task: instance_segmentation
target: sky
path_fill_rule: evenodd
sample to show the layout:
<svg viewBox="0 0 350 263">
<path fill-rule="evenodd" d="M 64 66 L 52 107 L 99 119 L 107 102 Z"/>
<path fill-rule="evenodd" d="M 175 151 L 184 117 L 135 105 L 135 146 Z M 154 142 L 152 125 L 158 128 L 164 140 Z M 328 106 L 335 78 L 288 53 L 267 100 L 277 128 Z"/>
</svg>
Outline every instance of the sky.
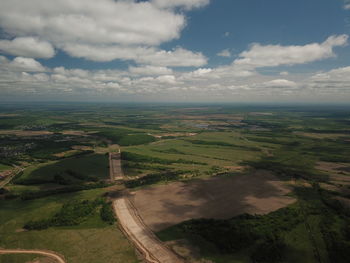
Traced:
<svg viewBox="0 0 350 263">
<path fill-rule="evenodd" d="M 350 0 L 148 0 L 0 0 L 0 101 L 80 101 L 133 102 L 188 102 L 331 103 L 350 103 Z"/>
</svg>

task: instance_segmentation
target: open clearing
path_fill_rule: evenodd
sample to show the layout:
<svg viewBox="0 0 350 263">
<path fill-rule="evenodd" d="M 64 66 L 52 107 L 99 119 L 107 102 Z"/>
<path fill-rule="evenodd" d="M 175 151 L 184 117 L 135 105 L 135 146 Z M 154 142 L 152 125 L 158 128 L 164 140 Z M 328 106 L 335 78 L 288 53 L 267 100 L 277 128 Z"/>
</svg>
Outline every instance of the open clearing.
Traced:
<svg viewBox="0 0 350 263">
<path fill-rule="evenodd" d="M 166 185 L 153 186 L 133 192 L 131 198 L 145 224 L 154 231 L 159 231 L 168 227 L 190 219 L 199 218 L 210 218 L 223 219 L 232 217 L 243 213 L 258 214 L 265 214 L 293 203 L 296 199 L 286 196 L 291 191 L 285 184 L 270 173 L 265 171 L 257 171 L 247 175 L 240 175 L 229 177 L 217 177 L 199 180 L 194 180 L 190 182 L 177 182 Z"/>
</svg>

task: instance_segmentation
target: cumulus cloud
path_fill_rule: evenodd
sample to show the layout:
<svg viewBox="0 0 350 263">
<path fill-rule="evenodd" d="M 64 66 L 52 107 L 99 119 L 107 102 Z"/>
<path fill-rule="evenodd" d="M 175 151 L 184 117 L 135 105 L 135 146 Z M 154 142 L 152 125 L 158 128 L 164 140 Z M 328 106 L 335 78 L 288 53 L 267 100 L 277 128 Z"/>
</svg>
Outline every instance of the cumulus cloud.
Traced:
<svg viewBox="0 0 350 263">
<path fill-rule="evenodd" d="M 46 41 L 42 41 L 38 39 L 31 37 L 19 37 L 12 40 L 0 40 L 0 52 L 8 54 L 17 56 L 21 56 L 33 58 L 51 58 L 55 55 L 55 51 L 52 45 Z"/>
<path fill-rule="evenodd" d="M 217 52 L 217 56 L 226 57 L 231 57 L 231 53 L 229 49 L 225 49 L 223 50 L 218 53 Z"/>
<path fill-rule="evenodd" d="M 344 0 L 344 4 L 343 8 L 346 10 L 350 10 L 350 0 Z"/>
<path fill-rule="evenodd" d="M 17 37 L 13 40 L 2 40 L 0 47 L 6 53 L 21 56 L 48 58 L 53 56 L 54 52 L 50 42 L 55 48 L 63 50 L 71 56 L 96 61 L 111 61 L 116 59 L 127 60 L 133 60 L 138 63 L 166 66 L 200 66 L 206 63 L 207 59 L 202 54 L 179 48 L 167 51 L 157 48 L 161 44 L 179 38 L 182 30 L 186 25 L 186 18 L 184 12 L 178 12 L 172 8 L 179 7 L 187 9 L 202 7 L 210 2 L 206 0 L 170 0 L 164 1 L 160 0 L 148 1 L 124 0 L 117 1 L 111 0 L 59 0 L 55 1 L 37 0 L 2 0 L 0 12 L 0 26 L 8 35 Z M 34 47 L 41 50 L 40 54 Z"/>
<path fill-rule="evenodd" d="M 194 66 L 201 66 L 207 63 L 207 59 L 203 54 L 194 52 L 181 48 L 177 48 L 173 50 L 167 51 L 151 47 L 147 48 L 143 47 L 131 47 L 115 46 L 105 47 L 89 45 L 73 44 L 68 44 L 62 48 L 72 56 L 79 57 L 99 62 L 110 61 L 117 59 L 124 60 L 133 60 L 138 63 L 143 64 L 149 64 L 159 66 L 181 67 Z"/>
<path fill-rule="evenodd" d="M 284 79 L 276 79 L 274 80 L 270 80 L 272 81 L 265 82 L 261 84 L 262 87 L 273 88 L 296 88 L 298 84 L 293 81 L 288 80 Z"/>
<path fill-rule="evenodd" d="M 11 61 L 2 56 L 0 56 L 0 60 L 1 64 L 0 65 L 0 69 L 8 71 L 32 72 L 41 72 L 46 71 L 46 70 L 39 62 L 34 59 L 30 58 L 18 57 L 15 58 Z"/>
<path fill-rule="evenodd" d="M 129 71 L 131 74 L 140 75 L 169 75 L 173 73 L 174 72 L 170 69 L 166 67 L 159 67 L 148 65 L 140 67 L 129 67 Z"/>
<path fill-rule="evenodd" d="M 337 36 L 332 36 L 322 43 L 315 43 L 309 44 L 302 46 L 261 45 L 259 44 L 253 44 L 249 50 L 242 52 L 239 56 L 239 58 L 234 61 L 234 65 L 249 68 L 271 67 L 283 65 L 289 65 L 302 64 L 329 58 L 335 56 L 333 49 L 334 47 L 347 45 L 348 35 L 341 35 Z"/>
<path fill-rule="evenodd" d="M 180 7 L 184 8 L 188 10 L 195 8 L 199 8 L 208 5 L 210 1 L 208 0 L 152 0 L 152 3 L 157 6 L 161 8 L 173 8 Z"/>
<path fill-rule="evenodd" d="M 327 72 L 322 72 L 312 75 L 307 83 L 307 86 L 316 89 L 320 90 L 325 89 L 330 89 L 334 92 L 337 92 L 341 90 L 350 90 L 350 66 L 346 67 L 344 67 L 331 70 Z"/>
<path fill-rule="evenodd" d="M 152 45 L 178 38 L 181 30 L 185 24 L 185 20 L 184 16 L 167 10 L 162 10 L 148 2 L 101 0 L 97 2 L 94 0 L 77 0 L 73 1 L 67 0 L 48 1 L 44 0 L 29 0 L 25 1 L 17 0 L 2 0 L 1 4 L 0 19 L 0 23 L 5 31 L 19 36 L 28 34 L 35 35 L 56 43 L 65 42 L 80 42 L 97 44 L 148 44 Z"/>
</svg>

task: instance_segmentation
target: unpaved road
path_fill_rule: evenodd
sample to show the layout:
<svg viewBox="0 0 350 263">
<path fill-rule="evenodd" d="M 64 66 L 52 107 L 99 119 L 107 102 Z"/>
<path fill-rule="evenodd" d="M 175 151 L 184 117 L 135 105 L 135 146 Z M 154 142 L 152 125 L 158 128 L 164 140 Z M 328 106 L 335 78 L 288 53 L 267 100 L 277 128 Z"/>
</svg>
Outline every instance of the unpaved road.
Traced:
<svg viewBox="0 0 350 263">
<path fill-rule="evenodd" d="M 118 199 L 113 202 L 114 209 L 118 217 L 120 225 L 125 233 L 138 249 L 145 257 L 146 261 L 152 263 L 177 263 L 184 262 L 176 254 L 169 249 L 160 241 L 154 235 L 143 223 L 141 218 L 136 214 L 136 210 L 129 201 L 127 197 L 123 197 Z"/>
<path fill-rule="evenodd" d="M 165 246 L 144 224 L 136 209 L 130 201 L 128 197 L 127 191 L 123 196 L 113 201 L 113 208 L 118 218 L 118 223 L 123 231 L 129 239 L 142 254 L 148 263 L 180 263 L 185 262 L 180 258 L 174 252 Z M 124 178 L 121 167 L 120 154 L 120 150 L 119 153 L 110 153 L 110 175 L 112 180 L 116 180 L 120 178 Z"/>
<path fill-rule="evenodd" d="M 118 153 L 109 153 L 110 174 L 110 179 L 111 177 L 112 182 L 118 180 L 123 180 L 123 173 L 121 167 L 120 151 L 120 149 Z"/>
<path fill-rule="evenodd" d="M 66 262 L 63 257 L 53 252 L 40 250 L 33 250 L 15 249 L 1 249 L 0 247 L 0 254 L 36 254 L 49 257 L 54 259 L 59 263 L 66 263 Z"/>
</svg>

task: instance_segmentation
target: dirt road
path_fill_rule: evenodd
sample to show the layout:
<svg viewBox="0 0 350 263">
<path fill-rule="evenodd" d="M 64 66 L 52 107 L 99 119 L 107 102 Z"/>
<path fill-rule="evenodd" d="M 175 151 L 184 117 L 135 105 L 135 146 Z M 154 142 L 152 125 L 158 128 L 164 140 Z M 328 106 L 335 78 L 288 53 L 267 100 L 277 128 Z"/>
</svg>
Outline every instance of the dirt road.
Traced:
<svg viewBox="0 0 350 263">
<path fill-rule="evenodd" d="M 39 250 L 33 250 L 15 249 L 1 249 L 0 247 L 0 254 L 36 254 L 49 257 L 54 259 L 59 263 L 66 263 L 66 262 L 63 257 L 59 255 L 54 252 Z"/>
<path fill-rule="evenodd" d="M 123 197 L 118 199 L 113 202 L 114 209 L 118 217 L 120 225 L 125 233 L 138 249 L 145 257 L 146 261 L 150 263 L 176 263 L 185 262 L 179 258 L 176 254 L 166 247 L 143 223 L 141 218 L 137 214 L 137 212 L 130 202 L 127 197 Z"/>
<path fill-rule="evenodd" d="M 143 255 L 147 263 L 180 263 L 185 262 L 171 250 L 164 245 L 143 222 L 136 209 L 130 201 L 128 197 L 127 191 L 123 196 L 113 201 L 113 207 L 118 219 L 119 225 L 128 238 Z M 116 178 L 124 178 L 121 167 L 120 152 L 118 154 L 114 153 L 110 153 L 110 171 L 112 180 L 116 180 Z"/>
<path fill-rule="evenodd" d="M 120 151 L 120 149 L 118 153 L 109 153 L 110 174 L 110 177 L 112 181 L 121 180 L 123 180 L 123 173 L 121 167 Z"/>
</svg>

